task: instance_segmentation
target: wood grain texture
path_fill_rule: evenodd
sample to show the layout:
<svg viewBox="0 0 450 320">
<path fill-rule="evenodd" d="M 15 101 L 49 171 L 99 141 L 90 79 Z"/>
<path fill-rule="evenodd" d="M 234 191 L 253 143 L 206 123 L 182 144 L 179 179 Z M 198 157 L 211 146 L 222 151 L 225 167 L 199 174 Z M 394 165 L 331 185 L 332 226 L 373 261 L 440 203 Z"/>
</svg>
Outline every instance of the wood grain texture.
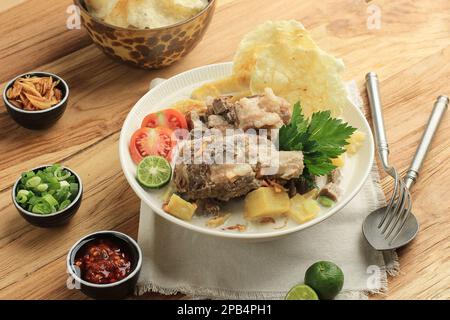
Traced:
<svg viewBox="0 0 450 320">
<path fill-rule="evenodd" d="M 344 59 L 347 66 L 345 78 L 356 80 L 364 97 L 364 74 L 372 69 L 380 75 L 388 137 L 392 150 L 392 161 L 402 172 L 406 171 L 421 136 L 437 95 L 450 93 L 450 2 L 446 0 L 424 1 L 403 0 L 395 1 L 381 0 L 368 2 L 359 0 L 308 1 L 304 0 L 221 0 L 211 26 L 201 44 L 184 60 L 167 69 L 155 71 L 145 71 L 131 68 L 109 60 L 92 44 L 84 30 L 66 30 L 68 0 L 45 0 L 45 7 L 42 0 L 7 0 L 0 3 L 1 34 L 0 41 L 0 90 L 16 74 L 37 69 L 58 73 L 67 80 L 72 90 L 68 110 L 55 127 L 43 132 L 34 132 L 18 127 L 2 108 L 0 112 L 0 262 L 0 298 L 24 299 L 85 299 L 80 293 L 66 289 L 65 256 L 70 246 L 84 234 L 103 229 L 115 229 L 137 237 L 139 202 L 122 175 L 118 157 L 118 137 L 123 122 L 131 107 L 147 91 L 150 80 L 156 77 L 168 77 L 197 66 L 231 60 L 241 37 L 260 23 L 270 19 L 294 18 L 302 21 L 322 48 Z M 421 232 L 414 242 L 399 252 L 402 271 L 398 277 L 390 279 L 388 295 L 373 297 L 379 299 L 450 299 L 450 260 L 449 256 L 450 204 L 449 192 L 450 166 L 450 123 L 446 115 L 426 162 L 418 184 L 413 191 L 414 211 L 421 224 Z M 41 230 L 28 225 L 16 212 L 10 201 L 11 186 L 21 172 L 41 164 L 61 162 L 77 171 L 84 178 L 85 196 L 79 212 L 68 226 L 53 230 Z M 368 7 L 373 2 L 381 9 L 381 30 L 367 29 Z M 382 185 L 387 194 L 392 188 L 392 180 L 382 174 Z M 148 294 L 147 298 L 163 298 Z"/>
</svg>

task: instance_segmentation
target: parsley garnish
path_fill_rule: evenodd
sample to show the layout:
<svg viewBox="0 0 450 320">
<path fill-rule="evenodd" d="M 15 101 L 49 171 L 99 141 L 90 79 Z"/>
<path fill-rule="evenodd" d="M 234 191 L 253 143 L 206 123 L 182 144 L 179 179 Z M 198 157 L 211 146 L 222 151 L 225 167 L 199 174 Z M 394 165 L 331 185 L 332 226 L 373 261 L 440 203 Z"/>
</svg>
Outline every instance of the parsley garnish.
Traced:
<svg viewBox="0 0 450 320">
<path fill-rule="evenodd" d="M 313 114 L 309 122 L 303 115 L 300 103 L 294 105 L 291 122 L 280 129 L 279 136 L 280 150 L 289 151 L 302 151 L 304 155 L 304 163 L 308 173 L 317 176 L 322 176 L 327 175 L 336 168 L 332 163 L 331 159 L 337 158 L 346 151 L 344 146 L 348 144 L 347 139 L 357 130 L 340 119 L 332 118 L 330 111 L 321 111 Z"/>
</svg>

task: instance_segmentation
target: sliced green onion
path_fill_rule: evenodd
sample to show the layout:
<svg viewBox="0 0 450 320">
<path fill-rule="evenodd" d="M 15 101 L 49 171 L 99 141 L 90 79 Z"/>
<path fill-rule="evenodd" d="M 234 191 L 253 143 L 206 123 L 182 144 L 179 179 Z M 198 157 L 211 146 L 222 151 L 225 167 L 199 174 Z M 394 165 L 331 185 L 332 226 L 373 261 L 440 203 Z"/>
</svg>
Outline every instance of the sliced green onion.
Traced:
<svg viewBox="0 0 450 320">
<path fill-rule="evenodd" d="M 70 192 L 68 187 L 61 189 L 56 192 L 55 197 L 58 201 L 60 203 L 66 200 L 70 197 Z"/>
<path fill-rule="evenodd" d="M 41 198 L 48 203 L 53 207 L 59 206 L 58 205 L 59 203 L 58 202 L 52 195 L 48 194 L 45 195 Z"/>
<path fill-rule="evenodd" d="M 56 169 L 59 165 L 52 165 L 54 166 L 46 167 L 44 170 L 44 172 L 53 174 Z"/>
<path fill-rule="evenodd" d="M 28 201 L 28 202 L 30 205 L 34 205 L 40 201 L 40 198 L 36 196 L 32 196 Z"/>
<path fill-rule="evenodd" d="M 318 202 L 323 206 L 328 208 L 333 206 L 336 203 L 333 200 L 325 196 L 321 196 L 319 197 L 318 198 Z"/>
<path fill-rule="evenodd" d="M 21 183 L 24 184 L 32 177 L 36 175 L 35 174 L 33 171 L 29 171 L 31 172 L 22 173 Z"/>
<path fill-rule="evenodd" d="M 29 188 L 36 188 L 40 183 L 41 185 L 42 179 L 40 177 L 36 176 L 34 176 L 26 181 L 25 185 Z"/>
<path fill-rule="evenodd" d="M 19 190 L 19 191 L 16 196 L 16 201 L 21 204 L 25 204 L 28 200 L 28 197 L 31 195 L 29 191 L 27 190 Z"/>
<path fill-rule="evenodd" d="M 24 195 L 28 197 L 28 195 L 32 194 L 32 192 L 27 190 L 22 189 L 20 190 L 19 190 L 17 194 L 20 195 Z"/>
<path fill-rule="evenodd" d="M 65 170 L 61 167 L 57 167 L 55 171 L 54 172 L 54 176 L 60 181 L 65 180 L 71 176 L 71 172 L 70 172 L 67 170 Z"/>
<path fill-rule="evenodd" d="M 67 182 L 72 183 L 78 183 L 78 181 L 74 175 L 71 175 L 70 177 L 66 179 Z"/>
<path fill-rule="evenodd" d="M 60 183 L 58 179 L 52 175 L 47 177 L 47 181 L 46 181 L 49 185 L 49 189 L 52 190 L 56 190 L 60 189 Z"/>
<path fill-rule="evenodd" d="M 61 188 L 64 188 L 69 187 L 70 189 L 70 183 L 68 183 L 68 182 L 64 180 L 59 182 Z"/>
<path fill-rule="evenodd" d="M 45 181 L 49 175 L 49 174 L 42 171 L 38 171 L 36 174 L 36 176 L 40 177 L 43 181 Z"/>
<path fill-rule="evenodd" d="M 49 203 L 43 201 L 36 203 L 32 208 L 32 212 L 36 214 L 49 214 L 53 212 L 53 209 Z"/>
<path fill-rule="evenodd" d="M 70 183 L 70 191 L 73 197 L 76 197 L 78 195 L 79 191 L 79 185 L 76 183 Z"/>
<path fill-rule="evenodd" d="M 43 183 L 39 185 L 36 188 L 36 190 L 40 192 L 44 192 L 48 190 L 49 186 L 48 184 Z"/>
<path fill-rule="evenodd" d="M 71 201 L 70 200 L 66 200 L 62 202 L 59 207 L 59 210 L 62 210 L 68 207 L 71 203 Z"/>
</svg>

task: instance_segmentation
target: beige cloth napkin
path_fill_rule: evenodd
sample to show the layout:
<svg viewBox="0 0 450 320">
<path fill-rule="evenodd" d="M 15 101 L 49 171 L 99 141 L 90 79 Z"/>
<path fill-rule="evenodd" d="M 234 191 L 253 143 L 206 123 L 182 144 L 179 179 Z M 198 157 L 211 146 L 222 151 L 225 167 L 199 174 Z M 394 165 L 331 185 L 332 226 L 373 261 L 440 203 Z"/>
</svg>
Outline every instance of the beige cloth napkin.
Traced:
<svg viewBox="0 0 450 320">
<path fill-rule="evenodd" d="M 362 234 L 362 224 L 366 215 L 386 202 L 379 184 L 377 170 L 375 166 L 362 190 L 343 210 L 321 223 L 308 229 L 275 241 L 258 243 L 249 243 L 212 237 L 190 231 L 173 224 L 157 215 L 146 204 L 141 204 L 140 220 L 138 241 L 144 256 L 141 274 L 138 281 L 136 293 L 140 295 L 149 292 L 168 294 L 182 293 L 194 298 L 229 299 L 282 299 L 291 287 L 302 282 L 306 269 L 316 261 L 327 260 L 335 262 L 342 268 L 345 275 L 344 289 L 337 299 L 365 299 L 369 293 L 381 293 L 387 291 L 387 274 L 395 275 L 399 270 L 398 258 L 395 252 L 377 252 L 369 246 Z M 356 85 L 353 81 L 348 86 L 350 96 L 355 104 L 362 105 Z"/>
</svg>

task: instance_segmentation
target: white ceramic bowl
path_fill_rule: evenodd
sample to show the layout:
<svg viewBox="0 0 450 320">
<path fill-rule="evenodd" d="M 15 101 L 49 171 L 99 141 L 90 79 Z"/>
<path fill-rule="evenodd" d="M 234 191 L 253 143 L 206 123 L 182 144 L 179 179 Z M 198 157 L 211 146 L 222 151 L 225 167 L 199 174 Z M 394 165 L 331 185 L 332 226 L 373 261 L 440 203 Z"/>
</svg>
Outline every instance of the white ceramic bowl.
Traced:
<svg viewBox="0 0 450 320">
<path fill-rule="evenodd" d="M 259 241 L 275 239 L 310 227 L 328 218 L 340 210 L 360 191 L 372 168 L 374 156 L 374 146 L 373 137 L 369 126 L 362 112 L 356 105 L 344 111 L 343 118 L 350 124 L 366 134 L 367 138 L 357 154 L 346 159 L 346 164 L 342 170 L 343 174 L 342 186 L 344 191 L 338 203 L 330 209 L 323 209 L 319 216 L 313 220 L 301 225 L 291 221 L 282 229 L 277 228 L 285 224 L 285 219 L 281 219 L 274 224 L 261 224 L 247 223 L 243 217 L 243 201 L 230 201 L 223 210 L 234 214 L 225 225 L 214 230 L 206 226 L 207 217 L 196 217 L 190 222 L 183 221 L 167 213 L 162 210 L 162 196 L 164 189 L 156 191 L 148 191 L 142 188 L 135 179 L 136 167 L 129 154 L 128 147 L 132 135 L 139 127 L 144 117 L 150 113 L 167 108 L 173 103 L 183 99 L 189 98 L 192 91 L 204 83 L 212 81 L 230 75 L 232 71 L 232 63 L 221 63 L 197 68 L 177 75 L 159 84 L 142 97 L 131 110 L 125 121 L 121 132 L 119 149 L 122 168 L 128 182 L 140 199 L 157 213 L 169 221 L 185 228 L 205 234 L 226 238 L 253 240 Z M 243 232 L 224 230 L 228 226 L 240 223 L 248 226 L 247 231 Z"/>
</svg>

